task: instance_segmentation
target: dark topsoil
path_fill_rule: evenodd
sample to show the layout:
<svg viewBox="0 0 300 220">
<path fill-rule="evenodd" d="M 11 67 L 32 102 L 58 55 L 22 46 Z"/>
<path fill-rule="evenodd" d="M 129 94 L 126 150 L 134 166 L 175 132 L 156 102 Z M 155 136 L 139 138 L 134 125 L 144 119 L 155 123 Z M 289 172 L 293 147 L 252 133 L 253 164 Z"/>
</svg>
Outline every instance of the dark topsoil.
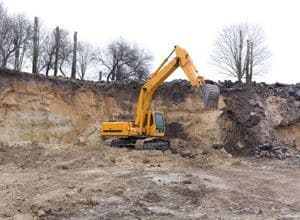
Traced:
<svg viewBox="0 0 300 220">
<path fill-rule="evenodd" d="M 8 85 L 13 83 L 18 80 L 30 81 L 39 82 L 46 82 L 50 83 L 53 87 L 59 90 L 69 90 L 74 92 L 78 90 L 86 89 L 90 89 L 96 91 L 94 92 L 100 91 L 108 96 L 115 96 L 117 93 L 120 100 L 124 96 L 127 100 L 129 95 L 132 98 L 137 99 L 139 91 L 143 84 L 144 83 L 136 81 L 114 82 L 108 82 L 104 81 L 98 82 L 65 78 L 60 76 L 59 77 L 47 76 L 40 74 L 34 74 L 22 72 L 6 69 L 0 69 L 0 75 L 1 79 L 0 84 L 0 92 Z M 157 91 L 154 96 L 163 96 L 167 101 L 178 102 L 182 102 L 188 93 L 193 93 L 194 91 L 192 87 L 187 80 L 176 80 L 171 82 L 165 82 Z"/>
<path fill-rule="evenodd" d="M 0 75 L 1 79 L 0 84 L 0 91 L 6 86 L 17 80 L 33 81 L 38 82 L 49 82 L 54 87 L 75 90 L 85 88 L 102 90 L 107 93 L 113 95 L 115 90 L 122 90 L 123 93 L 129 92 L 127 93 L 137 94 L 143 84 L 142 82 L 133 81 L 117 82 L 108 82 L 102 81 L 100 82 L 77 80 L 61 77 L 46 76 L 41 74 L 34 74 L 5 69 L 0 69 Z M 292 84 L 293 85 L 277 83 L 274 84 L 258 83 L 253 82 L 254 91 L 261 96 L 265 98 L 271 95 L 287 98 L 300 101 L 300 83 Z M 195 91 L 187 80 L 175 80 L 170 82 L 165 82 L 157 91 L 156 95 L 163 95 L 175 102 L 181 102 L 188 93 L 194 93 Z M 242 93 L 249 91 L 243 84 L 237 82 L 227 81 L 216 83 L 210 80 L 205 81 L 210 84 L 218 84 L 221 90 L 221 95 L 228 95 L 239 92 Z"/>
</svg>

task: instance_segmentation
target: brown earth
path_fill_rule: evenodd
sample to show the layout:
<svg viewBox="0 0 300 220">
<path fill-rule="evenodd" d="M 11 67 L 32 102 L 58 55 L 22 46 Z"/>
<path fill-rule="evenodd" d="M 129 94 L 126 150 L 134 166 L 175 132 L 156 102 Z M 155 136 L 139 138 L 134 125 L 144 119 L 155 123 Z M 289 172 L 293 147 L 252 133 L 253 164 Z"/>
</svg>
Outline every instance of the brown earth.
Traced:
<svg viewBox="0 0 300 220">
<path fill-rule="evenodd" d="M 99 136 L 99 126 L 103 120 L 118 119 L 126 120 L 133 117 L 138 91 L 141 84 L 134 82 L 107 84 L 38 76 L 1 69 L 0 75 L 0 219 L 178 219 L 295 219 L 300 218 L 299 187 L 299 136 L 300 102 L 288 93 L 293 86 L 275 86 L 257 84 L 252 91 L 241 89 L 238 85 L 227 83 L 221 84 L 222 96 L 217 110 L 204 110 L 200 97 L 186 81 L 177 81 L 164 84 L 155 95 L 152 105 L 155 109 L 165 113 L 168 137 L 172 138 L 171 149 L 165 152 L 153 151 L 138 151 L 126 149 L 113 149 L 104 146 Z M 265 157 L 278 158 L 286 160 L 272 160 Z"/>
<path fill-rule="evenodd" d="M 243 158 L 235 159 L 228 157 L 227 153 L 222 154 L 216 150 L 213 155 L 204 153 L 193 158 L 183 157 L 178 154 L 172 154 L 169 150 L 163 153 L 159 151 L 139 151 L 123 149 L 114 149 L 106 147 L 90 148 L 76 146 L 56 145 L 42 145 L 29 143 L 21 145 L 1 145 L 0 178 L 0 219 L 7 219 L 175 219 L 299 219 L 300 215 L 299 189 L 300 185 L 299 160 L 292 159 L 280 161 L 276 160 Z"/>
</svg>

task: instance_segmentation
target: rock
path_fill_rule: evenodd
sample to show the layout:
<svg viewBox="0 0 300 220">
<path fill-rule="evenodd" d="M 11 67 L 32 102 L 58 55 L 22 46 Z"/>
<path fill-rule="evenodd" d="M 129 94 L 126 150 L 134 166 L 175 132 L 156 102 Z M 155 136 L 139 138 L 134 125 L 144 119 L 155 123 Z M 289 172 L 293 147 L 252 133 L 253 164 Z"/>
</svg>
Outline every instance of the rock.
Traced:
<svg viewBox="0 0 300 220">
<path fill-rule="evenodd" d="M 288 141 L 283 141 L 279 144 L 278 145 L 274 145 L 270 143 L 266 143 L 258 145 L 255 148 L 255 153 L 256 157 L 266 157 L 271 158 L 284 159 L 291 156 L 292 150 L 289 150 L 289 148 L 291 148 L 295 147 L 294 144 L 294 142 L 292 141 L 286 140 Z"/>
<path fill-rule="evenodd" d="M 191 184 L 193 183 L 189 180 L 183 180 L 182 183 L 185 184 Z"/>
<path fill-rule="evenodd" d="M 250 105 L 255 106 L 256 105 L 256 101 L 254 99 L 250 99 L 249 102 Z"/>
<path fill-rule="evenodd" d="M 231 158 L 232 156 L 232 154 L 228 153 L 225 148 L 221 148 L 220 151 L 225 157 L 227 157 Z"/>
<path fill-rule="evenodd" d="M 197 153 L 192 151 L 193 150 L 186 149 L 184 149 L 180 151 L 180 155 L 185 158 L 189 158 L 192 159 L 196 157 L 197 155 Z"/>
<path fill-rule="evenodd" d="M 150 163 L 150 160 L 148 158 L 144 158 L 143 161 L 144 164 L 146 164 Z"/>
<path fill-rule="evenodd" d="M 288 94 L 292 96 L 296 95 L 295 94 L 295 89 L 292 87 L 290 87 L 288 91 Z"/>
<path fill-rule="evenodd" d="M 213 144 L 211 147 L 214 149 L 219 150 L 223 148 L 224 146 L 224 144 Z"/>
<path fill-rule="evenodd" d="M 78 141 L 78 145 L 82 146 L 86 145 L 86 139 L 83 137 L 79 137 Z"/>
<path fill-rule="evenodd" d="M 28 214 L 18 214 L 12 217 L 14 218 L 11 219 L 16 220 L 33 220 L 34 218 L 32 215 Z"/>
<path fill-rule="evenodd" d="M 65 212 L 65 209 L 60 207 L 56 208 L 50 208 L 47 210 L 46 211 L 45 216 L 47 212 L 47 215 L 51 215 L 56 217 L 61 216 L 63 216 Z M 87 201 L 90 203 L 91 201 L 92 200 Z M 63 219 L 61 218 L 55 218 L 58 219 Z M 93 205 L 92 203 L 91 205 Z"/>
<path fill-rule="evenodd" d="M 116 157 L 112 156 L 110 156 L 109 159 L 110 162 L 115 163 L 116 161 Z"/>
<path fill-rule="evenodd" d="M 40 209 L 39 209 L 37 213 L 38 217 L 42 217 L 46 216 L 46 214 L 44 210 Z"/>
<path fill-rule="evenodd" d="M 53 165 L 53 168 L 66 170 L 70 169 L 74 166 L 78 165 L 79 164 L 83 164 L 85 162 L 86 158 L 82 157 L 79 157 L 71 160 L 60 162 L 56 164 Z"/>
<path fill-rule="evenodd" d="M 299 101 L 300 101 L 300 89 L 296 91 L 295 96 L 296 100 Z"/>
</svg>

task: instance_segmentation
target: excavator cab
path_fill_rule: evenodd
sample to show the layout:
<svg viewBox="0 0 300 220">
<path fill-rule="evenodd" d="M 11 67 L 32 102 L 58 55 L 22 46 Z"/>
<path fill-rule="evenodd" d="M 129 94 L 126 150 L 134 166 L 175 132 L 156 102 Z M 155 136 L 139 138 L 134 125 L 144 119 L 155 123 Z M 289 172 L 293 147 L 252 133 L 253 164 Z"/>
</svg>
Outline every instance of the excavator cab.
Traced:
<svg viewBox="0 0 300 220">
<path fill-rule="evenodd" d="M 162 112 L 149 110 L 145 117 L 144 126 L 144 134 L 156 137 L 163 137 L 165 134 L 165 123 L 164 116 Z"/>
</svg>

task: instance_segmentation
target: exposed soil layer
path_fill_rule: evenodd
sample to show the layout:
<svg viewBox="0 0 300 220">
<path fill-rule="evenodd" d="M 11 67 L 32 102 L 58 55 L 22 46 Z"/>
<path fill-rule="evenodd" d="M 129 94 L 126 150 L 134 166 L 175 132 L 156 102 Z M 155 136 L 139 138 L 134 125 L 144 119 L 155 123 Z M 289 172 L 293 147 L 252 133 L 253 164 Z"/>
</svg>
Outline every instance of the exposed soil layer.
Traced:
<svg viewBox="0 0 300 220">
<path fill-rule="evenodd" d="M 3 70 L 0 73 L 1 82 L 0 91 L 0 141 L 13 143 L 27 141 L 50 144 L 59 143 L 68 143 L 87 142 L 88 145 L 96 145 L 100 142 L 99 137 L 99 127 L 102 121 L 113 120 L 133 120 L 137 98 L 141 83 L 134 82 L 112 83 L 105 83 L 85 82 L 77 80 L 69 80 L 61 78 L 55 78 Z M 158 91 L 155 95 L 152 105 L 155 109 L 166 113 L 167 134 L 171 137 L 175 137 L 187 139 L 201 139 L 203 144 L 208 146 L 219 140 L 220 136 L 219 125 L 215 122 L 221 111 L 217 110 L 205 111 L 199 94 L 194 91 L 186 81 L 177 81 L 170 83 L 165 83 Z"/>
<path fill-rule="evenodd" d="M 186 80 L 178 80 L 171 82 L 164 83 L 155 94 L 152 107 L 165 113 L 166 118 L 167 136 L 197 143 L 198 146 L 207 147 L 218 145 L 234 155 L 250 155 L 276 157 L 281 159 L 295 154 L 294 150 L 299 147 L 299 126 L 295 126 L 300 120 L 300 103 L 298 95 L 300 88 L 300 84 L 290 85 L 277 84 L 269 85 L 262 83 L 254 84 L 251 90 L 240 84 L 227 81 L 219 83 L 221 90 L 220 108 L 215 110 L 205 110 L 199 93 L 193 89 Z M 58 143 L 71 143 L 84 142 L 81 144 L 96 145 L 100 142 L 99 135 L 99 127 L 102 121 L 113 120 L 133 120 L 139 90 L 142 84 L 134 81 L 112 83 L 71 80 L 16 72 L 4 69 L 0 71 L 0 141 L 13 143 L 27 141 L 51 144 Z M 285 138 L 284 133 L 290 133 Z M 289 129 L 293 125 L 293 130 Z"/>
</svg>

